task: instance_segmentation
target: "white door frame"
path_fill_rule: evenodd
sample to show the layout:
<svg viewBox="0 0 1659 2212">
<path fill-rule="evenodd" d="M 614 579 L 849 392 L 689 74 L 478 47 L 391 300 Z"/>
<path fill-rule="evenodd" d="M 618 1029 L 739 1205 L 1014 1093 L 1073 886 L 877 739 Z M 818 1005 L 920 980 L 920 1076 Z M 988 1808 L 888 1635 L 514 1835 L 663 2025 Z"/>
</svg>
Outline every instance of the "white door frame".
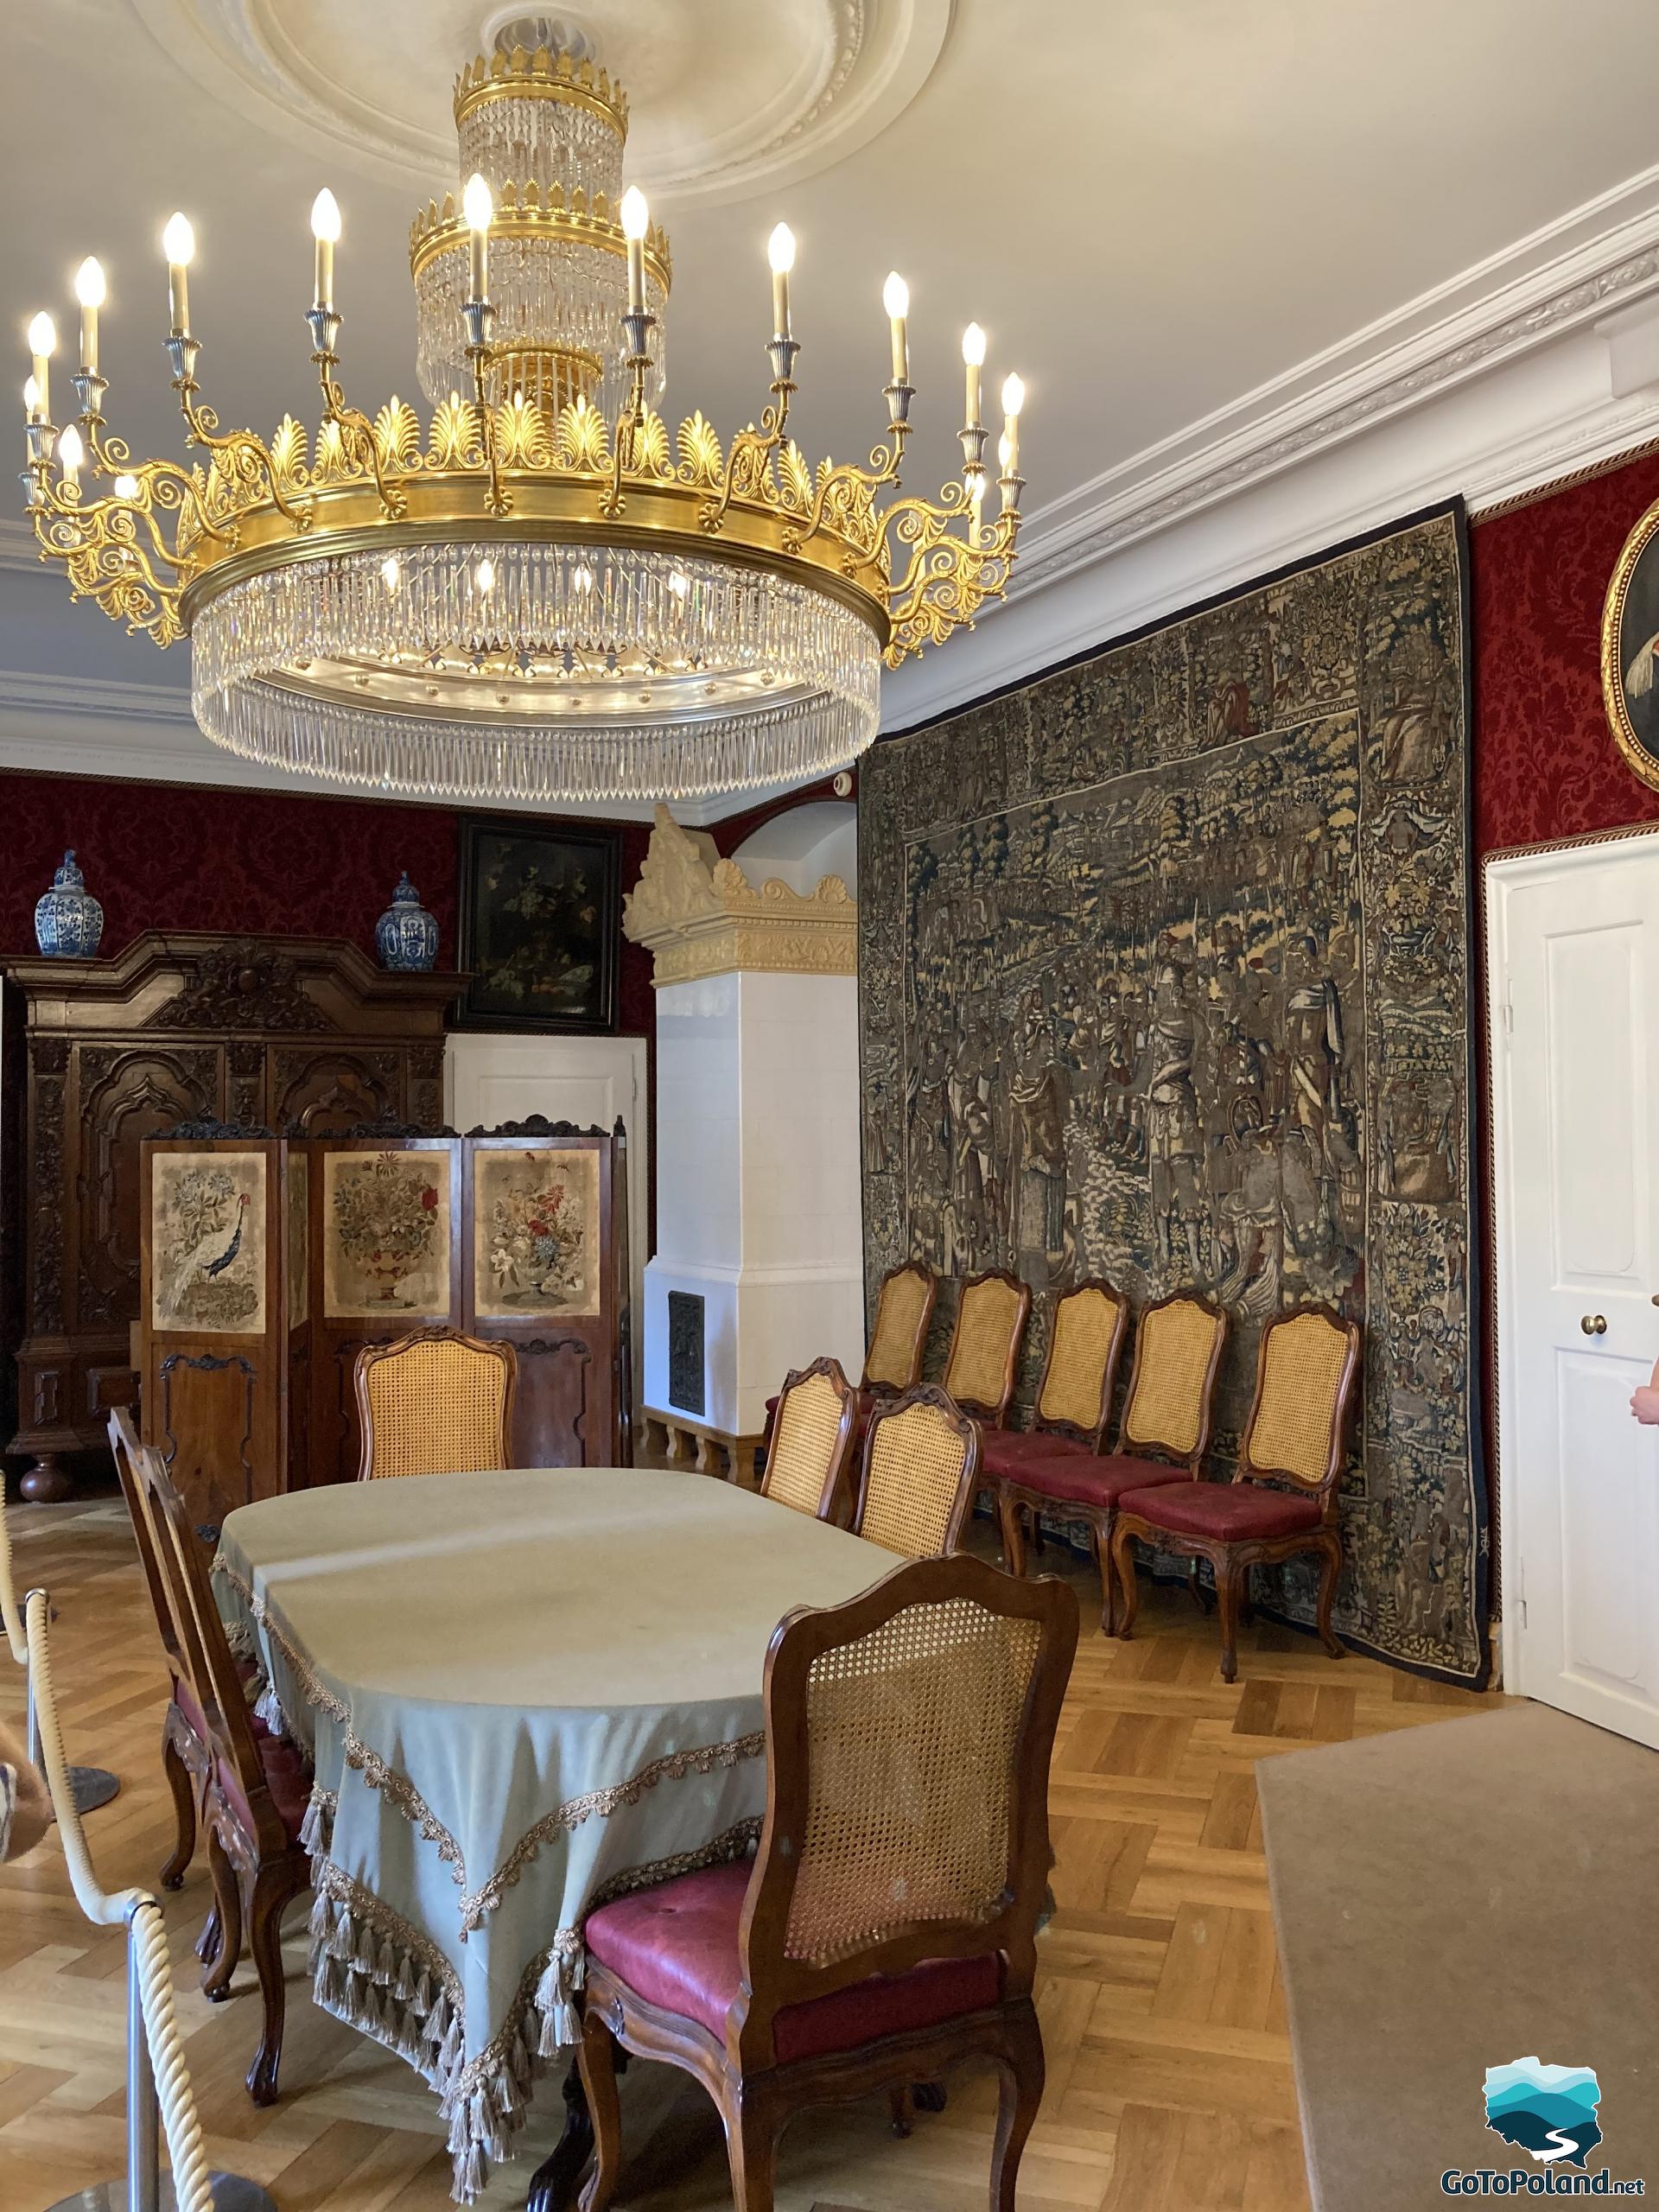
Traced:
<svg viewBox="0 0 1659 2212">
<path fill-rule="evenodd" d="M 1557 880 L 1579 870 L 1618 862 L 1620 847 L 1630 849 L 1630 858 L 1653 858 L 1649 841 L 1659 840 L 1659 823 L 1647 823 L 1490 855 L 1482 868 L 1491 1174 L 1489 1190 L 1492 1215 L 1495 1389 L 1491 1446 L 1498 1499 L 1500 1590 L 1500 1642 L 1503 1687 L 1512 1693 L 1526 1695 L 1518 1595 L 1522 1586 L 1521 1515 L 1504 1458 L 1503 1406 L 1523 1355 L 1513 1334 L 1516 1307 L 1513 1214 L 1508 1198 L 1512 1166 L 1513 1120 L 1510 1077 L 1509 902 L 1511 893 L 1540 881 Z"/>
</svg>

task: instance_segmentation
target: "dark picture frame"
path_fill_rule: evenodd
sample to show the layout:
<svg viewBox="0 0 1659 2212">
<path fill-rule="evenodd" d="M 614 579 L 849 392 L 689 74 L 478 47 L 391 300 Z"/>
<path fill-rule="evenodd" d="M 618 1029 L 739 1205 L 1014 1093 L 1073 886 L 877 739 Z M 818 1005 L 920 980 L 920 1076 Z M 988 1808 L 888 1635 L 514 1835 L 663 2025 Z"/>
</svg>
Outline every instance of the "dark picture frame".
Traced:
<svg viewBox="0 0 1659 2212">
<path fill-rule="evenodd" d="M 1605 602 L 1601 639 L 1601 675 L 1605 710 L 1614 739 L 1632 773 L 1650 788 L 1659 789 L 1659 502 L 1654 503 L 1639 519 L 1626 541 L 1614 569 Z"/>
<path fill-rule="evenodd" d="M 460 961 L 469 979 L 457 1007 L 456 1027 L 465 1029 L 609 1034 L 616 1030 L 617 957 L 620 919 L 620 834 L 616 829 L 538 823 L 533 817 L 461 817 L 460 823 Z"/>
</svg>

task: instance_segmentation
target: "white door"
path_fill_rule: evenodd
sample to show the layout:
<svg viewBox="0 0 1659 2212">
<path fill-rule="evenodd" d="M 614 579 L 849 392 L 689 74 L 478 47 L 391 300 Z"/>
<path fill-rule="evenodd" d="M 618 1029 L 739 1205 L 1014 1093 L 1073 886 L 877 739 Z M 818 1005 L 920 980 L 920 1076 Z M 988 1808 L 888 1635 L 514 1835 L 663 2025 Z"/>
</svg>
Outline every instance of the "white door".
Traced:
<svg viewBox="0 0 1659 2212">
<path fill-rule="evenodd" d="M 1649 1380 L 1659 1338 L 1659 836 L 1644 836 L 1495 862 L 1488 872 L 1494 1158 L 1499 1332 L 1498 1433 L 1506 1687 L 1659 1748 L 1659 1429 L 1637 1425 L 1628 1408 L 1632 1389 Z"/>
<path fill-rule="evenodd" d="M 446 1039 L 445 1109 L 448 1123 L 462 1131 L 543 1115 L 548 1119 L 610 1129 L 620 1116 L 627 1136 L 628 1204 L 637 1395 L 642 1336 L 643 1272 L 648 1254 L 647 1221 L 649 1131 L 645 1040 L 642 1039 L 453 1033 Z"/>
</svg>

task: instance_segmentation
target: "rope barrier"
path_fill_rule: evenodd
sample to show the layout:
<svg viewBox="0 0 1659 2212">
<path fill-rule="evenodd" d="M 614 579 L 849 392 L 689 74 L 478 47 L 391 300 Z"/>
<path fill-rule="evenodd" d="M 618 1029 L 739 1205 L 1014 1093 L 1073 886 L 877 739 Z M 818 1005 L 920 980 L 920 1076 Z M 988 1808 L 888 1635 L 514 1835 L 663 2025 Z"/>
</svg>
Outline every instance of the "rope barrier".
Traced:
<svg viewBox="0 0 1659 2212">
<path fill-rule="evenodd" d="M 44 1769 L 54 1806 L 72 1885 L 79 1908 L 95 1925 L 128 1924 L 130 2004 L 128 2101 L 129 2184 L 135 2207 L 143 2206 L 144 2167 L 149 2167 L 149 2203 L 155 2204 L 156 2110 L 167 2139 L 177 2212 L 213 2212 L 214 2196 L 177 2024 L 164 1918 L 156 1898 L 137 1889 L 106 1894 L 99 1885 L 71 1789 L 51 1671 L 47 1595 L 35 1588 L 25 1599 L 25 1629 Z"/>
</svg>

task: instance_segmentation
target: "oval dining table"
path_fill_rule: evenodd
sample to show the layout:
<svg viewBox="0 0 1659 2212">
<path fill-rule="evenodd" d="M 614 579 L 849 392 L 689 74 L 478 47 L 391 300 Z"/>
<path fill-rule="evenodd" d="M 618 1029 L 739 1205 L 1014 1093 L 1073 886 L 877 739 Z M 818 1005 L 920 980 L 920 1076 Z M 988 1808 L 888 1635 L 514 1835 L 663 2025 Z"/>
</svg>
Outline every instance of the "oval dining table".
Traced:
<svg viewBox="0 0 1659 2212">
<path fill-rule="evenodd" d="M 315 1780 L 302 1837 L 314 1856 L 310 1963 L 315 2001 L 408 2061 L 437 2093 L 448 2128 L 457 2202 L 470 2202 L 523 2124 L 538 2074 L 578 2040 L 584 1915 L 603 1900 L 753 1848 L 766 1799 L 761 1688 L 767 1644 L 785 1613 L 849 1600 L 899 1564 L 887 1550 L 763 1497 L 690 1472 L 583 1468 L 423 1476 L 301 1491 L 238 1509 L 224 1521 L 214 1571 L 219 1603 L 238 1649 L 257 1663 L 262 1716 L 310 1752 Z M 531 2183 L 531 2206 L 552 2212 L 585 2157 L 578 2092 L 567 2083 L 567 2140 Z"/>
</svg>

